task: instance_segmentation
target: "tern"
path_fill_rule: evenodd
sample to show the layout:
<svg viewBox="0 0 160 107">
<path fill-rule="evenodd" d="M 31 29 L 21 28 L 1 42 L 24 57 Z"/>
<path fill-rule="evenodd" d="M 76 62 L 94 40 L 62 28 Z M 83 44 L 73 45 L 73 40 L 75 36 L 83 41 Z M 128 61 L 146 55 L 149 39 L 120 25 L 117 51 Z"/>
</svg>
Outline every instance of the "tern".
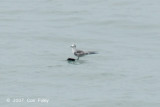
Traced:
<svg viewBox="0 0 160 107">
<path fill-rule="evenodd" d="M 78 50 L 76 49 L 76 45 L 74 44 L 71 45 L 72 51 L 72 52 L 75 56 L 79 57 L 77 59 L 78 61 L 80 56 L 81 57 L 82 57 L 86 55 L 93 54 L 97 54 L 97 52 L 95 51 L 86 51 Z"/>
</svg>

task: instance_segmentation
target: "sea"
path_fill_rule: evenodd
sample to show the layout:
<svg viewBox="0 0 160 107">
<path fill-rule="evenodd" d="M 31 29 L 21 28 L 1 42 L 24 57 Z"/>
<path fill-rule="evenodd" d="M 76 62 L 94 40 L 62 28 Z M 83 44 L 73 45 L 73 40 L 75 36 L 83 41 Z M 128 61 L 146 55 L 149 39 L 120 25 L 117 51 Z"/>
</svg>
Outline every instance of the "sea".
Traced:
<svg viewBox="0 0 160 107">
<path fill-rule="evenodd" d="M 0 103 L 1 107 L 160 107 L 160 11 L 160 0 L 1 0 L 0 3 Z M 77 58 L 72 52 L 70 46 L 75 43 L 78 49 L 86 51 L 97 51 L 99 54 L 87 55 L 75 61 L 68 61 L 67 58 Z"/>
</svg>

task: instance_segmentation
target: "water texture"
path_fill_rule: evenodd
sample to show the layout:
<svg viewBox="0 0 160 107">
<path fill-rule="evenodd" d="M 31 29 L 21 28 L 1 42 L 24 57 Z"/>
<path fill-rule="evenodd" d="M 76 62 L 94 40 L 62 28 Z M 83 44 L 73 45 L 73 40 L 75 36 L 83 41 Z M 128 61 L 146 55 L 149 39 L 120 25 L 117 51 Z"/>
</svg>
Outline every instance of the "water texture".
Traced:
<svg viewBox="0 0 160 107">
<path fill-rule="evenodd" d="M 120 0 L 116 1 L 110 0 L 1 0 L 0 3 L 0 105 L 4 107 L 77 107 L 160 107 L 160 66 L 160 13 L 159 0 Z M 100 54 L 86 56 L 75 62 L 68 62 L 66 58 L 76 58 L 71 52 L 70 44 L 77 43 L 77 49 L 98 51 Z M 5 101 L 9 98 L 11 99 L 22 98 L 25 100 L 43 98 L 49 99 L 49 103 L 32 102 L 34 103 L 24 102 L 15 103 Z"/>
</svg>

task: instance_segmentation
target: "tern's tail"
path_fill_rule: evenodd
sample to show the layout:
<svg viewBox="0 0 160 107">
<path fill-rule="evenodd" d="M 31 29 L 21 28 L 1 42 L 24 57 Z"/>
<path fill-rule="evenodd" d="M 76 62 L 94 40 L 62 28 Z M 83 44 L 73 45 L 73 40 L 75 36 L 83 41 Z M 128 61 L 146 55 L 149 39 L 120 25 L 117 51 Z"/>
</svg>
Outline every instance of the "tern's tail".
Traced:
<svg viewBox="0 0 160 107">
<path fill-rule="evenodd" d="M 91 54 L 98 54 L 98 52 L 94 51 L 89 51 L 84 53 L 88 54 L 86 55 Z"/>
</svg>

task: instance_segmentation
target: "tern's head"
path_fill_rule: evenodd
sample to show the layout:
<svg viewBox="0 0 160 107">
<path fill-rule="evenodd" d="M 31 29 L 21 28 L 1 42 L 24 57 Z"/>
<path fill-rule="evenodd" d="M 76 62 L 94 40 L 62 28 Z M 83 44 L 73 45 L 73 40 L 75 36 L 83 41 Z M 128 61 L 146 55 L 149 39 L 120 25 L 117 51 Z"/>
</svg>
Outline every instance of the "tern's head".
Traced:
<svg viewBox="0 0 160 107">
<path fill-rule="evenodd" d="M 73 44 L 72 43 L 71 48 L 76 48 L 76 46 L 77 45 Z"/>
</svg>

